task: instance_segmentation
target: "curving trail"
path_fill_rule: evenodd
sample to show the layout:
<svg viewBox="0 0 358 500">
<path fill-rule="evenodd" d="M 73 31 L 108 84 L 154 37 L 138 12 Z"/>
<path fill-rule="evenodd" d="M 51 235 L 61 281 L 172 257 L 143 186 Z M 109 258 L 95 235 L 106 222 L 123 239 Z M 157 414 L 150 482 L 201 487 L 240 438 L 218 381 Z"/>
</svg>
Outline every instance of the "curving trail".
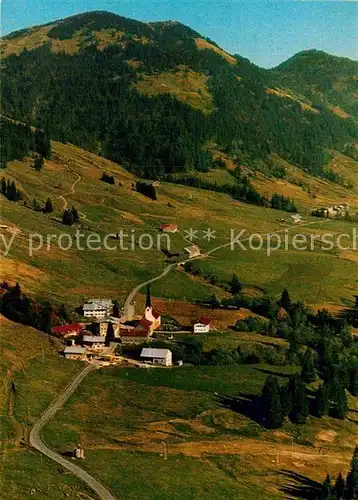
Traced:
<svg viewBox="0 0 358 500">
<path fill-rule="evenodd" d="M 82 180 L 82 176 L 76 172 L 74 172 L 68 165 L 67 168 L 68 171 L 77 175 L 77 179 L 75 180 L 71 186 L 70 191 L 61 195 L 60 195 L 57 197 L 63 201 L 63 203 L 62 210 L 66 210 L 68 207 L 68 202 L 66 198 L 64 198 L 68 195 L 74 194 L 76 185 Z"/>
<path fill-rule="evenodd" d="M 72 394 L 86 376 L 88 374 L 95 368 L 94 365 L 89 364 L 79 373 L 71 383 L 49 407 L 43 414 L 30 432 L 29 441 L 31 446 L 49 458 L 53 460 L 74 474 L 82 480 L 103 500 L 115 500 L 111 493 L 96 479 L 76 464 L 66 459 L 61 455 L 50 448 L 43 442 L 41 434 L 43 428 L 55 415 L 63 406 L 66 401 Z"/>
</svg>

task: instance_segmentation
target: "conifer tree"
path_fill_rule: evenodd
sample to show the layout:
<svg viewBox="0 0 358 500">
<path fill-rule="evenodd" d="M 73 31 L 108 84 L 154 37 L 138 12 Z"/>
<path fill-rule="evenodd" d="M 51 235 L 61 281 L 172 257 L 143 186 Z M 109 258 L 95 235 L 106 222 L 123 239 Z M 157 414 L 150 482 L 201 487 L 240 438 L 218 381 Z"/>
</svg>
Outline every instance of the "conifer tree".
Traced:
<svg viewBox="0 0 358 500">
<path fill-rule="evenodd" d="M 328 392 L 326 384 L 321 384 L 319 388 L 317 390 L 315 396 L 314 411 L 316 416 L 320 418 L 328 414 L 329 408 L 329 403 Z"/>
<path fill-rule="evenodd" d="M 209 300 L 210 306 L 212 310 L 216 309 L 220 307 L 220 303 L 215 294 L 213 294 L 210 298 Z"/>
<path fill-rule="evenodd" d="M 59 310 L 58 315 L 65 323 L 68 323 L 70 320 L 70 318 L 66 308 L 64 304 L 62 303 L 60 306 Z"/>
<path fill-rule="evenodd" d="M 348 389 L 351 395 L 354 396 L 358 396 L 358 366 L 354 366 L 350 371 L 349 374 L 349 384 Z"/>
<path fill-rule="evenodd" d="M 345 481 L 341 473 L 340 472 L 336 479 L 334 487 L 334 490 L 337 500 L 342 500 L 344 499 L 345 489 Z"/>
<path fill-rule="evenodd" d="M 44 210 L 43 208 L 44 213 L 52 213 L 53 211 L 53 206 L 52 202 L 50 198 L 47 198 L 46 202 L 45 203 Z"/>
<path fill-rule="evenodd" d="M 114 328 L 112 322 L 109 322 L 108 324 L 106 336 L 105 341 L 105 345 L 108 346 L 111 344 L 109 343 L 113 341 L 115 336 L 114 335 Z"/>
<path fill-rule="evenodd" d="M 315 362 L 313 354 L 310 348 L 307 348 L 302 361 L 301 374 L 302 379 L 307 383 L 315 382 L 316 378 Z"/>
<path fill-rule="evenodd" d="M 73 218 L 73 214 L 71 210 L 65 209 L 63 215 L 62 220 L 63 224 L 70 226 L 72 226 L 74 222 Z"/>
<path fill-rule="evenodd" d="M 2 195 L 7 196 L 7 186 L 6 181 L 4 177 L 2 177 L 1 182 L 0 190 L 1 194 L 4 194 Z"/>
<path fill-rule="evenodd" d="M 281 297 L 278 303 L 281 307 L 282 307 L 288 312 L 290 309 L 292 304 L 291 301 L 289 293 L 287 289 L 284 289 L 282 293 Z"/>
<path fill-rule="evenodd" d="M 71 211 L 73 219 L 73 223 L 78 223 L 80 219 L 79 220 L 79 215 L 76 209 L 72 205 Z"/>
<path fill-rule="evenodd" d="M 299 424 L 305 424 L 309 413 L 308 403 L 306 389 L 306 385 L 299 375 L 295 375 L 290 378 L 289 384 L 289 388 L 290 396 L 292 399 L 292 406 L 290 414 L 290 418 L 293 422 Z"/>
<path fill-rule="evenodd" d="M 42 155 L 38 155 L 35 160 L 34 167 L 37 171 L 41 171 L 44 165 L 44 159 Z"/>
<path fill-rule="evenodd" d="M 355 448 L 354 454 L 352 458 L 350 471 L 347 476 L 346 483 L 346 487 L 345 498 L 348 500 L 356 500 L 358 497 L 358 445 Z"/>
<path fill-rule="evenodd" d="M 230 282 L 230 294 L 231 292 L 234 296 L 235 295 L 239 294 L 242 290 L 242 285 L 237 276 L 236 273 L 234 273 Z"/>
<path fill-rule="evenodd" d="M 328 473 L 326 476 L 326 478 L 322 486 L 322 492 L 321 499 L 324 500 L 331 500 L 332 498 L 332 488 L 330 476 Z"/>
<path fill-rule="evenodd" d="M 345 384 L 341 373 L 338 373 L 336 369 L 333 373 L 331 380 L 330 379 L 328 383 L 329 389 L 329 398 L 333 403 L 330 408 L 330 415 L 334 417 L 342 420 L 345 418 L 348 411 L 348 405 L 347 398 L 345 390 Z"/>
<path fill-rule="evenodd" d="M 263 417 L 264 425 L 269 428 L 274 429 L 281 427 L 283 420 L 280 389 L 277 377 L 269 376 L 266 380 L 265 384 L 262 391 L 261 402 L 262 402 L 261 406 L 263 413 Z"/>
</svg>

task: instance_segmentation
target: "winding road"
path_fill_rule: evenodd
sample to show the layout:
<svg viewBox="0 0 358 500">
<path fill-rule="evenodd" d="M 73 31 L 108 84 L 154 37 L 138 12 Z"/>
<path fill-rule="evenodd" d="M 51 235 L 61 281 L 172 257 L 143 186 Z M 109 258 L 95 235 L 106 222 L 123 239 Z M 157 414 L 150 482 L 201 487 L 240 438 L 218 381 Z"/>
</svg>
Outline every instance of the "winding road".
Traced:
<svg viewBox="0 0 358 500">
<path fill-rule="evenodd" d="M 75 378 L 71 383 L 50 406 L 44 413 L 32 429 L 29 438 L 30 445 L 49 458 L 53 460 L 71 472 L 82 480 L 103 500 L 115 500 L 115 498 L 102 484 L 76 464 L 64 458 L 63 456 L 49 448 L 43 441 L 41 435 L 43 427 L 48 423 L 63 406 L 64 404 L 83 380 L 95 367 L 94 365 L 87 365 Z"/>
</svg>

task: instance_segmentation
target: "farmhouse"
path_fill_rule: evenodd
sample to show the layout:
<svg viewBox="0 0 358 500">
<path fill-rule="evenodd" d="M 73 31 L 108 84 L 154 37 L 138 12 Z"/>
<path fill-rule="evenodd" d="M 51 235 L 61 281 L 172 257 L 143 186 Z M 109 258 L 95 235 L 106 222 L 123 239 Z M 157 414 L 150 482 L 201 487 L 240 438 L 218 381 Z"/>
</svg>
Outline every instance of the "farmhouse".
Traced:
<svg viewBox="0 0 358 500">
<path fill-rule="evenodd" d="M 143 348 L 140 355 L 141 359 L 157 364 L 161 364 L 165 366 L 172 366 L 172 353 L 169 349 L 151 348 Z"/>
<path fill-rule="evenodd" d="M 64 351 L 64 355 L 66 359 L 82 360 L 85 359 L 86 349 L 85 347 L 84 347 L 72 345 L 70 346 L 65 347 Z"/>
<path fill-rule="evenodd" d="M 164 224 L 160 226 L 160 230 L 163 232 L 170 233 L 174 233 L 178 232 L 178 228 L 177 224 Z"/>
<path fill-rule="evenodd" d="M 206 333 L 210 331 L 211 322 L 209 318 L 205 317 L 200 317 L 198 322 L 194 324 L 194 328 L 193 329 L 194 333 Z"/>
<path fill-rule="evenodd" d="M 65 338 L 72 336 L 76 336 L 80 334 L 86 325 L 83 323 L 73 323 L 75 324 L 71 324 L 53 327 L 51 331 L 55 335 L 60 337 Z"/>
<path fill-rule="evenodd" d="M 341 204 L 337 204 L 329 207 L 325 207 L 319 208 L 313 211 L 312 215 L 320 217 L 333 218 L 346 216 L 349 212 L 349 208 L 350 208 L 348 203 L 345 203 Z"/>
<path fill-rule="evenodd" d="M 94 349 L 101 349 L 104 347 L 105 343 L 105 338 L 106 337 L 102 336 L 83 335 L 82 343 L 86 346 L 91 348 Z"/>
<path fill-rule="evenodd" d="M 302 222 L 302 216 L 299 214 L 294 214 L 290 216 L 292 221 L 294 224 L 298 224 L 298 223 Z"/>
<path fill-rule="evenodd" d="M 201 254 L 200 247 L 197 245 L 192 245 L 189 247 L 184 248 L 185 252 L 187 253 L 189 258 L 192 258 L 200 255 Z"/>
</svg>

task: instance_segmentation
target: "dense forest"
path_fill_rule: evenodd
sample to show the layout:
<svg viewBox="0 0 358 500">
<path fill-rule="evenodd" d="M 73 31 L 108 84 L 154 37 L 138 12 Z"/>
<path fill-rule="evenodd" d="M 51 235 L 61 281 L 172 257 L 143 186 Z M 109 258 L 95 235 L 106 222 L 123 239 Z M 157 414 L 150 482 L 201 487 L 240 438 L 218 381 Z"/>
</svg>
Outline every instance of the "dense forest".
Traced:
<svg viewBox="0 0 358 500">
<path fill-rule="evenodd" d="M 271 153 L 275 153 L 317 176 L 332 176 L 325 166 L 328 159 L 327 148 L 342 150 L 357 139 L 356 123 L 351 119 L 343 120 L 323 108 L 317 113 L 303 109 L 298 101 L 266 93 L 266 86 L 270 85 L 271 74 L 235 55 L 237 64 L 231 64 L 220 54 L 208 49 L 198 50 L 195 40 L 200 34 L 178 23 L 142 23 L 104 12 L 97 12 L 76 16 L 60 22 L 48 32 L 49 39 L 66 40 L 81 32 L 85 34 L 78 52 L 73 55 L 52 52 L 50 41 L 34 50 L 24 50 L 18 55 L 9 55 L 4 62 L 2 78 L 2 109 L 4 114 L 42 129 L 53 139 L 68 141 L 122 163 L 140 175 L 150 178 L 162 178 L 167 174 L 194 169 L 204 171 L 213 167 L 213 160 L 207 145 L 215 142 L 221 150 L 235 156 L 238 162 L 254 169 L 257 162 L 267 161 Z M 133 85 L 144 76 L 172 70 L 179 66 L 185 67 L 204 75 L 215 106 L 214 112 L 207 115 L 167 94 L 149 96 L 141 94 Z M 103 48 L 99 48 L 94 30 L 111 30 L 112 40 Z M 127 62 L 133 60 L 141 62 L 135 69 Z"/>
<path fill-rule="evenodd" d="M 16 159 L 21 160 L 28 155 L 30 151 L 37 153 L 39 158 L 51 158 L 51 146 L 48 136 L 42 131 L 38 129 L 34 131 L 27 125 L 15 122 L 6 118 L 1 117 L 0 122 L 1 135 L 0 139 L 0 168 L 6 168 L 8 162 Z"/>
</svg>

